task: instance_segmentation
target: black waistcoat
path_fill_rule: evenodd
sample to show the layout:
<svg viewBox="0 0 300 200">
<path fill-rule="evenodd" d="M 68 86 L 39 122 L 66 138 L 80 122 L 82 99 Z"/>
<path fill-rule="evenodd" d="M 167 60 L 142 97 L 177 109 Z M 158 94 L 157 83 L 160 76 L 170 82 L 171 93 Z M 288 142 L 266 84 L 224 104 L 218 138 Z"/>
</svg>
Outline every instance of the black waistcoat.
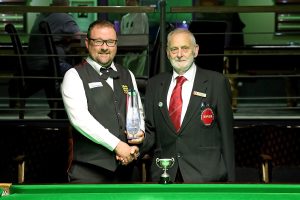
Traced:
<svg viewBox="0 0 300 200">
<path fill-rule="evenodd" d="M 115 65 L 119 74 L 119 78 L 114 79 L 114 92 L 104 79 L 101 79 L 99 74 L 95 70 L 95 69 L 86 62 L 85 62 L 80 65 L 75 67 L 83 83 L 87 100 L 88 110 L 95 119 L 117 137 L 123 141 L 127 141 L 124 133 L 126 126 L 126 93 L 128 89 L 133 89 L 133 85 L 129 71 L 118 65 Z M 95 143 L 87 138 L 82 134 L 75 131 L 73 136 L 74 140 L 74 160 L 91 164 L 113 171 L 117 168 L 117 162 L 115 158 L 115 153 L 100 145 Z M 97 87 L 91 87 L 91 83 L 97 83 Z M 98 87 L 101 82 L 102 86 Z"/>
</svg>

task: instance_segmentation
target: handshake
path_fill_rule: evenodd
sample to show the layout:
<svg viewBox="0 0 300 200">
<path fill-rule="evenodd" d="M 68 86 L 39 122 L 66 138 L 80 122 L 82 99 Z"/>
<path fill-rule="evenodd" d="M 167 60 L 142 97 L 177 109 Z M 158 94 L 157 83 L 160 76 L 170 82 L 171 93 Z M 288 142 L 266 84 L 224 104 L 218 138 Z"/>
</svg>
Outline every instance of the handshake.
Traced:
<svg viewBox="0 0 300 200">
<path fill-rule="evenodd" d="M 136 139 L 132 139 L 127 142 L 130 144 L 120 141 L 116 147 L 115 150 L 116 156 L 116 160 L 121 161 L 119 162 L 123 165 L 127 165 L 138 158 L 140 154 L 139 152 L 139 148 L 136 146 L 135 145 L 141 144 L 143 142 L 144 138 L 144 132 L 142 131 L 140 131 L 135 135 Z M 128 146 L 131 144 L 134 146 Z"/>
</svg>

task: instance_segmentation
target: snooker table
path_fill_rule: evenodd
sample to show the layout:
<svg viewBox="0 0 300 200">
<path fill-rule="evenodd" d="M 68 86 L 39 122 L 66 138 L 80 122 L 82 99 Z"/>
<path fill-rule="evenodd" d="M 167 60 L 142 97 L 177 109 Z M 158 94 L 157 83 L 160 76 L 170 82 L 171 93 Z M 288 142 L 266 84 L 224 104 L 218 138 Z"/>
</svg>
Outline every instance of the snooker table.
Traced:
<svg viewBox="0 0 300 200">
<path fill-rule="evenodd" d="M 10 185 L 9 190 L 10 194 L 0 196 L 0 200 L 122 200 L 153 200 L 184 200 L 255 200 L 289 200 L 300 199 L 300 185 L 292 184 L 50 184 L 46 185 Z"/>
</svg>

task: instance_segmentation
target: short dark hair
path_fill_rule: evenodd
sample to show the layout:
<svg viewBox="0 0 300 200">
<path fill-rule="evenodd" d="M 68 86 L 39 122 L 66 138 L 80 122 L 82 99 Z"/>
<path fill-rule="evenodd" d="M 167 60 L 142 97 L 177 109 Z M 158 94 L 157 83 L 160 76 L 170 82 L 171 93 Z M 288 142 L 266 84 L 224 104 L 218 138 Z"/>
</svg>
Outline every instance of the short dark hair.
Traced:
<svg viewBox="0 0 300 200">
<path fill-rule="evenodd" d="M 110 22 L 111 21 L 103 20 L 97 20 L 93 22 L 89 25 L 89 27 L 87 33 L 87 38 L 90 38 L 90 33 L 92 29 L 96 26 L 107 27 L 112 28 L 116 31 L 114 26 L 115 25 Z"/>
</svg>

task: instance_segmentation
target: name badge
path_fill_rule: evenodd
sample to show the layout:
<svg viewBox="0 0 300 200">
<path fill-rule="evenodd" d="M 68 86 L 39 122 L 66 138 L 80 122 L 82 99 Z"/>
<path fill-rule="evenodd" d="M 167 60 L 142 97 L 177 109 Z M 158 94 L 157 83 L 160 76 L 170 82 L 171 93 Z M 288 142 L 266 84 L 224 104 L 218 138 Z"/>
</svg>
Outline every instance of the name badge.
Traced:
<svg viewBox="0 0 300 200">
<path fill-rule="evenodd" d="M 193 95 L 202 97 L 206 97 L 206 93 L 199 92 L 197 91 L 193 91 Z"/>
<path fill-rule="evenodd" d="M 92 82 L 88 84 L 90 89 L 98 87 L 102 87 L 104 85 L 100 82 Z"/>
</svg>

